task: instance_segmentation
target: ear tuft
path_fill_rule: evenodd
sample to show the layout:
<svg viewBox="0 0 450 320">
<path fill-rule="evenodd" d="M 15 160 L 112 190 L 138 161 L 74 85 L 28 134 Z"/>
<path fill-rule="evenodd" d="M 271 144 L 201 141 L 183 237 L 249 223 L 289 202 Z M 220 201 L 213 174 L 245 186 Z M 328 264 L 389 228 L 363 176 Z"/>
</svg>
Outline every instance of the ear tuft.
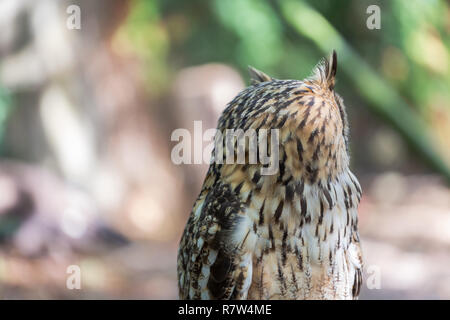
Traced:
<svg viewBox="0 0 450 320">
<path fill-rule="evenodd" d="M 248 68 L 252 84 L 257 84 L 263 82 L 272 81 L 273 79 L 273 78 L 263 72 L 256 69 L 250 66 L 248 66 Z"/>
<path fill-rule="evenodd" d="M 330 56 L 328 65 L 327 76 L 326 81 L 330 90 L 333 90 L 335 85 L 335 78 L 337 70 L 337 55 L 335 50 L 333 50 Z"/>
<path fill-rule="evenodd" d="M 337 70 L 337 55 L 335 50 L 333 50 L 328 60 L 324 58 L 321 60 L 315 68 L 312 78 L 319 82 L 323 87 L 333 91 L 335 84 L 335 78 Z"/>
</svg>

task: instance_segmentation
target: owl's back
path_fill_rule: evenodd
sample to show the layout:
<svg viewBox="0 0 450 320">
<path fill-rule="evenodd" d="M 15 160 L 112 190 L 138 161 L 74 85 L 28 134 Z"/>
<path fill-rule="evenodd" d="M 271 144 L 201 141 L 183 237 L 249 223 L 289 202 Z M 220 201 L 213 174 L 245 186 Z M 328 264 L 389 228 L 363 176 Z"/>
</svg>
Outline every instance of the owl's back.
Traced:
<svg viewBox="0 0 450 320">
<path fill-rule="evenodd" d="M 302 81 L 273 79 L 258 70 L 252 70 L 253 85 L 242 92 L 228 105 L 219 121 L 218 130 L 223 133 L 228 129 L 240 129 L 247 130 L 276 129 L 278 137 L 277 170 L 275 174 L 261 174 L 264 165 L 244 163 L 211 163 L 201 192 L 193 208 L 181 240 L 178 257 L 178 274 L 180 299 L 351 299 L 358 296 L 361 283 L 362 260 L 357 227 L 357 209 L 361 194 L 359 183 L 348 167 L 347 123 L 342 99 L 334 91 L 334 77 L 336 70 L 336 58 L 334 53 L 329 61 L 324 61 L 318 68 L 316 78 Z M 250 150 L 246 145 L 246 160 Z"/>
</svg>

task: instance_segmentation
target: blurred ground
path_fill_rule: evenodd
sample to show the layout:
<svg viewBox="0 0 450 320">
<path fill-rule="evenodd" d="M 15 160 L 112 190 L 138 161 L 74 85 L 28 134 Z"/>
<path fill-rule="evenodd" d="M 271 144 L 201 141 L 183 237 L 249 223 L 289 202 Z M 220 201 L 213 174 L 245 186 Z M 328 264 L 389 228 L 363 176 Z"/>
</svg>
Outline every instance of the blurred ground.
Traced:
<svg viewBox="0 0 450 320">
<path fill-rule="evenodd" d="M 448 254 L 450 245 L 450 190 L 434 176 L 403 176 L 393 173 L 362 178 L 364 194 L 361 202 L 360 217 L 361 236 L 366 266 L 365 271 L 371 266 L 376 266 L 381 272 L 380 289 L 368 289 L 366 283 L 363 287 L 360 299 L 450 299 L 450 293 L 450 258 Z M 60 247 L 50 244 L 47 252 L 36 256 L 28 256 L 11 247 L 4 247 L 0 256 L 0 276 L 2 297 L 10 299 L 24 298 L 45 299 L 61 298 L 66 299 L 89 299 L 98 298 L 177 299 L 176 276 L 176 262 L 177 242 L 162 243 L 148 242 L 117 243 L 113 245 L 108 237 L 104 236 L 94 241 L 89 241 L 89 248 L 60 248 L 68 239 L 59 239 Z M 82 290 L 66 290 L 66 267 L 72 264 L 80 265 L 82 272 Z M 6 187 L 2 181 L 2 191 Z M 365 273 L 365 280 L 370 274 Z M 51 240 L 56 241 L 53 235 Z"/>
<path fill-rule="evenodd" d="M 255 1 L 211 1 L 209 5 L 194 0 L 191 7 L 182 1 L 106 1 L 0 0 L 0 182 L 0 299 L 89 299 L 98 298 L 176 299 L 176 255 L 178 240 L 203 180 L 208 165 L 175 165 L 171 160 L 171 132 L 179 127 L 192 131 L 194 121 L 201 120 L 204 130 L 214 127 L 222 109 L 248 82 L 243 69 L 250 63 L 278 77 L 306 77 L 321 56 L 312 43 L 298 37 L 268 4 Z M 441 177 L 432 171 L 389 122 L 369 111 L 371 104 L 359 96 L 357 86 L 338 71 L 338 88 L 345 99 L 351 128 L 352 166 L 364 189 L 360 209 L 360 228 L 366 267 L 375 266 L 381 271 L 381 290 L 363 288 L 361 299 L 450 299 L 450 189 Z M 448 154 L 448 136 L 450 125 L 448 55 L 446 47 L 450 26 L 439 14 L 450 14 L 444 2 L 438 2 L 442 10 L 397 1 L 385 14 L 386 27 L 376 34 L 353 25 L 365 11 L 364 2 L 347 0 L 341 8 L 321 4 L 317 6 L 368 62 L 385 77 L 387 83 L 418 110 L 410 110 L 428 121 L 444 157 Z M 81 7 L 82 30 L 69 30 L 66 26 L 67 6 L 74 3 Z M 71 264 L 81 267 L 81 290 L 66 289 L 67 269 Z M 429 49 L 423 57 L 413 45 L 420 39 Z M 414 8 L 424 8 L 425 16 L 414 14 Z M 236 12 L 249 18 L 234 20 Z"/>
<path fill-rule="evenodd" d="M 397 173 L 387 173 L 379 176 L 364 177 L 365 192 L 360 207 L 360 224 L 363 250 L 366 266 L 366 272 L 369 266 L 377 266 L 381 273 L 381 290 L 368 290 L 365 285 L 360 299 L 450 299 L 450 271 L 448 267 L 450 260 L 449 250 L 450 246 L 450 190 L 446 186 L 439 182 L 439 178 L 425 175 L 417 176 L 403 176 Z"/>
</svg>

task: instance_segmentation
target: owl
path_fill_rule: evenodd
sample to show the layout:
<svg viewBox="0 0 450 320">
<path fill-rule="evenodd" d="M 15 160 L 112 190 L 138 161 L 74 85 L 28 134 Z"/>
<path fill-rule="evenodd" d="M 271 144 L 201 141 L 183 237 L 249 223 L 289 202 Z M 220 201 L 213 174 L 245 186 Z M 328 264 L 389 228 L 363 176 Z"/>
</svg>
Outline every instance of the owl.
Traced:
<svg viewBox="0 0 450 320">
<path fill-rule="evenodd" d="M 185 299 L 358 299 L 362 281 L 362 257 L 358 229 L 357 209 L 362 193 L 359 182 L 349 168 L 348 135 L 348 123 L 343 100 L 335 91 L 335 79 L 337 67 L 337 56 L 334 50 L 328 59 L 322 59 L 315 68 L 312 76 L 304 80 L 278 80 L 250 67 L 252 85 L 242 91 L 227 105 L 218 122 L 218 132 L 222 133 L 230 129 L 254 130 L 258 132 L 277 132 L 276 159 L 276 172 L 263 175 L 262 170 L 267 164 L 250 162 L 212 161 L 200 193 L 194 205 L 180 242 L 177 265 L 179 297 Z M 249 160 L 249 147 L 245 145 L 245 159 Z M 231 150 L 225 148 L 225 154 Z"/>
</svg>

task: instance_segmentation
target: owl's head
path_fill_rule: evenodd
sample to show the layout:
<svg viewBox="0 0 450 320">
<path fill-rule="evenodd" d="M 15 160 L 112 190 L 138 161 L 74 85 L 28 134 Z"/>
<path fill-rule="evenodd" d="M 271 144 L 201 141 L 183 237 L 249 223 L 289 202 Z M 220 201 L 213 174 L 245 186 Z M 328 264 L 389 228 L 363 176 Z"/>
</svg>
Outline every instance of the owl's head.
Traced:
<svg viewBox="0 0 450 320">
<path fill-rule="evenodd" d="M 297 112 L 303 108 L 306 117 L 301 120 L 307 122 L 312 109 L 322 110 L 324 108 L 328 108 L 329 113 L 318 113 L 317 116 L 327 117 L 336 116 L 336 119 L 327 119 L 341 122 L 342 133 L 346 138 L 346 131 L 348 127 L 344 103 L 342 98 L 335 92 L 335 88 L 337 67 L 337 52 L 333 50 L 328 59 L 325 58 L 321 59 L 314 69 L 312 75 L 302 81 L 294 80 L 278 80 L 250 66 L 248 66 L 252 84 L 257 91 L 260 86 L 264 88 L 260 94 L 265 97 L 280 97 L 279 102 L 288 96 L 292 99 L 287 99 L 285 104 L 273 104 L 273 108 L 267 108 L 268 103 L 260 104 L 259 111 L 267 111 L 274 114 L 281 112 L 280 107 L 286 108 L 288 101 L 297 102 Z M 306 99 L 306 105 L 301 103 Z"/>
<path fill-rule="evenodd" d="M 337 67 L 337 57 L 334 50 L 328 59 L 322 59 L 315 68 L 312 76 L 301 81 L 297 80 L 279 80 L 251 67 L 249 68 L 251 77 L 252 85 L 243 91 L 230 102 L 219 121 L 219 130 L 234 129 L 250 130 L 275 129 L 279 130 L 279 157 L 280 163 L 288 174 L 301 177 L 314 182 L 322 178 L 331 179 L 348 167 L 347 138 L 347 120 L 343 100 L 335 91 L 335 82 Z"/>
</svg>

